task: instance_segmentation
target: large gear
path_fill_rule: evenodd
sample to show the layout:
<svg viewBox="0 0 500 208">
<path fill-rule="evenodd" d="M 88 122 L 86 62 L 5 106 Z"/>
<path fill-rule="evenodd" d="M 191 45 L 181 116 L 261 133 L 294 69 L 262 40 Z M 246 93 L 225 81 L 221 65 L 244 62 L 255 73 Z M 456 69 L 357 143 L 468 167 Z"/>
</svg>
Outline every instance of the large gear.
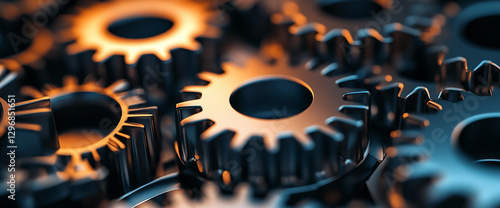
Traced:
<svg viewBox="0 0 500 208">
<path fill-rule="evenodd" d="M 46 85 L 44 89 L 40 91 L 28 86 L 23 87 L 21 93 L 34 97 L 48 96 L 52 104 L 60 147 L 56 153 L 64 164 L 87 159 L 94 167 L 105 166 L 110 172 L 111 177 L 108 184 L 110 194 L 116 196 L 148 182 L 153 179 L 159 157 L 160 145 L 156 107 L 145 107 L 141 106 L 145 101 L 140 97 L 141 90 L 126 91 L 128 85 L 123 79 L 107 87 L 103 87 L 95 81 L 88 81 L 80 85 L 75 77 L 69 76 L 64 79 L 64 86 L 59 88 L 52 85 Z"/>
<path fill-rule="evenodd" d="M 177 104 L 179 131 L 177 150 L 182 161 L 188 165 L 195 161 L 198 170 L 213 179 L 218 180 L 229 187 L 243 180 L 247 180 L 263 189 L 275 186 L 285 187 L 311 183 L 327 178 L 345 174 L 365 158 L 368 144 L 367 131 L 368 107 L 361 105 L 347 105 L 350 103 L 331 98 L 343 96 L 349 90 L 338 88 L 333 78 L 322 75 L 318 70 L 307 70 L 303 65 L 294 67 L 289 65 L 285 56 L 273 64 L 265 63 L 257 58 L 248 58 L 244 67 L 229 63 L 223 64 L 224 74 L 200 73 L 199 77 L 210 82 L 207 86 L 188 86 L 182 91 L 201 93 L 201 98 Z M 367 91 L 345 95 L 346 99 L 368 96 Z M 328 73 L 328 67 L 321 72 Z M 352 118 L 347 117 L 344 113 L 348 113 Z"/>
<path fill-rule="evenodd" d="M 147 2 L 141 1 L 125 1 L 117 1 L 101 2 L 83 10 L 77 16 L 68 16 L 65 20 L 69 21 L 70 27 L 61 31 L 62 40 L 75 40 L 67 46 L 67 51 L 70 55 L 77 54 L 76 58 L 70 58 L 69 67 L 83 75 L 90 73 L 96 74 L 110 82 L 117 79 L 127 79 L 133 86 L 142 86 L 147 89 L 153 85 L 162 85 L 168 90 L 172 90 L 171 81 L 183 82 L 187 79 L 194 78 L 196 73 L 201 69 L 200 64 L 204 64 L 208 67 L 214 65 L 218 53 L 215 40 L 223 34 L 216 19 L 216 12 L 209 9 L 211 5 L 201 1 L 182 1 L 170 0 L 162 1 L 152 0 Z M 99 66 L 87 67 L 76 65 L 82 57 L 89 63 L 104 64 L 106 69 L 102 70 Z M 96 51 L 92 54 L 84 53 L 89 51 Z"/>
<path fill-rule="evenodd" d="M 498 106 L 500 99 L 497 85 L 491 82 L 491 78 L 496 77 L 500 71 L 499 67 L 488 61 L 483 61 L 471 74 L 484 75 L 483 91 L 488 91 L 491 96 L 480 96 L 459 89 L 449 88 L 441 92 L 439 99 L 430 101 L 422 100 L 416 102 L 429 110 L 418 113 L 404 115 L 404 129 L 392 133 L 395 145 L 387 150 L 388 158 L 378 181 L 378 189 L 383 192 L 375 192 L 385 204 L 392 207 L 404 207 L 408 206 L 427 207 L 440 207 L 444 206 L 465 207 L 500 207 L 499 193 L 497 188 L 500 184 L 497 179 L 500 171 L 496 166 L 500 158 L 497 147 L 498 143 L 495 126 L 500 116 Z M 475 180 L 468 180 L 463 178 L 472 178 Z"/>
</svg>

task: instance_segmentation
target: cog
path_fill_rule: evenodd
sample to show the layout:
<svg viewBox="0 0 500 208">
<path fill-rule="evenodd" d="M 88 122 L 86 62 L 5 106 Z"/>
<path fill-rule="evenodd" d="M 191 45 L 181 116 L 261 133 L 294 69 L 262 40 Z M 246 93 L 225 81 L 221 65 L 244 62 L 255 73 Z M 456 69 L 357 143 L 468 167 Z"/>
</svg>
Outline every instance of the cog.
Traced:
<svg viewBox="0 0 500 208">
<path fill-rule="evenodd" d="M 149 86 L 150 82 L 159 83 L 164 85 L 173 80 L 182 81 L 194 76 L 200 69 L 199 65 L 204 64 L 213 65 L 211 57 L 217 56 L 217 47 L 211 47 L 211 43 L 215 43 L 217 38 L 223 34 L 214 20 L 216 16 L 215 11 L 210 10 L 210 6 L 207 2 L 185 1 L 176 1 L 172 0 L 160 1 L 153 0 L 148 2 L 128 1 L 119 1 L 101 2 L 81 11 L 78 15 L 65 18 L 72 25 L 60 33 L 63 40 L 75 40 L 67 46 L 66 51 L 71 55 L 81 55 L 89 63 L 103 64 L 107 67 L 105 72 L 98 70 L 98 66 L 94 66 L 93 72 L 109 82 L 120 78 L 126 79 L 134 86 Z M 91 56 L 83 52 L 95 51 Z M 73 67 L 80 67 L 73 64 L 69 63 Z M 168 77 L 176 75 L 175 79 Z"/>
<path fill-rule="evenodd" d="M 361 105 L 352 105 L 348 102 L 332 98 L 344 96 L 345 99 L 367 100 L 368 92 L 350 92 L 346 89 L 339 89 L 332 78 L 323 75 L 330 69 L 326 68 L 321 72 L 307 69 L 302 66 L 289 66 L 286 56 L 272 64 L 265 63 L 257 58 L 247 58 L 244 68 L 230 63 L 223 64 L 224 74 L 217 74 L 206 72 L 200 73 L 199 77 L 210 82 L 207 86 L 187 86 L 182 92 L 192 92 L 201 94 L 201 98 L 177 104 L 179 132 L 177 150 L 182 162 L 188 165 L 195 163 L 198 170 L 211 178 L 222 182 L 225 186 L 230 187 L 243 180 L 247 180 L 263 189 L 279 186 L 286 187 L 307 184 L 323 179 L 344 174 L 365 158 L 368 143 L 367 132 L 368 107 Z"/>
<path fill-rule="evenodd" d="M 90 80 L 80 85 L 75 77 L 69 76 L 64 79 L 64 86 L 59 88 L 52 85 L 46 85 L 44 89 L 39 91 L 32 87 L 28 86 L 23 87 L 21 93 L 34 97 L 49 96 L 52 105 L 60 148 L 56 153 L 64 163 L 70 163 L 84 159 L 88 160 L 93 167 L 104 166 L 109 170 L 111 177 L 108 184 L 111 194 L 116 196 L 148 182 L 153 178 L 159 157 L 160 145 L 156 107 L 142 107 L 145 101 L 140 97 L 141 90 L 126 91 L 128 84 L 122 80 L 104 88 L 97 82 Z"/>
<path fill-rule="evenodd" d="M 455 88 L 447 88 L 440 93 L 439 99 L 430 101 L 422 100 L 416 101 L 421 106 L 428 109 L 417 113 L 404 114 L 403 129 L 391 133 L 396 145 L 387 150 L 388 158 L 383 170 L 384 174 L 378 183 L 379 190 L 383 190 L 382 199 L 388 206 L 395 207 L 415 206 L 420 207 L 440 207 L 447 206 L 462 207 L 466 206 L 477 207 L 498 207 L 500 203 L 498 189 L 494 188 L 500 185 L 496 179 L 500 171 L 497 165 L 500 160 L 497 149 L 498 143 L 495 126 L 500 116 L 497 104 L 500 100 L 497 84 L 491 79 L 498 76 L 500 68 L 489 61 L 484 61 L 472 72 L 472 76 L 484 75 L 483 89 L 487 89 L 489 96 L 481 96 Z M 474 178 L 474 180 L 464 180 L 464 178 Z"/>
</svg>

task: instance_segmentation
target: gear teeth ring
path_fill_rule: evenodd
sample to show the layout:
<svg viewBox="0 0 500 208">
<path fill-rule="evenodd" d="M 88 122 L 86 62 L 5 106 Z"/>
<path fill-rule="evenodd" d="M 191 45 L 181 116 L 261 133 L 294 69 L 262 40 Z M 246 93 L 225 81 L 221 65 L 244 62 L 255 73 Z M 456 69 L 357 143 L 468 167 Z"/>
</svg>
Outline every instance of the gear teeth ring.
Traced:
<svg viewBox="0 0 500 208">
<path fill-rule="evenodd" d="M 116 196 L 148 182 L 153 178 L 159 158 L 160 145 L 158 124 L 156 107 L 143 107 L 144 101 L 141 96 L 142 91 L 138 90 L 126 91 L 128 84 L 122 80 L 106 87 L 101 87 L 100 83 L 93 81 L 88 81 L 80 85 L 75 77 L 69 76 L 64 78 L 64 86 L 59 88 L 52 85 L 46 85 L 44 89 L 39 91 L 32 87 L 26 86 L 22 88 L 22 93 L 31 97 L 50 97 L 53 109 L 60 144 L 60 148 L 56 153 L 63 163 L 76 163 L 83 159 L 88 160 L 93 167 L 105 166 L 109 171 L 111 176 L 108 187 L 114 187 L 109 190 L 111 195 Z M 92 123 L 82 122 L 92 120 Z"/>
<path fill-rule="evenodd" d="M 499 162 L 497 133 L 495 127 L 500 117 L 500 112 L 497 105 L 500 101 L 500 97 L 497 79 L 500 68 L 490 61 L 483 61 L 471 74 L 482 77 L 483 83 L 476 85 L 475 78 L 469 80 L 476 93 L 454 88 L 446 88 L 440 94 L 438 99 L 430 100 L 426 88 L 418 89 L 412 94 L 427 93 L 427 99 L 411 100 L 414 106 L 422 106 L 413 113 L 407 113 L 403 116 L 402 129 L 391 133 L 395 145 L 387 150 L 388 159 L 381 168 L 383 175 L 379 176 L 377 183 L 382 194 L 381 199 L 384 204 L 393 207 L 404 207 L 408 206 L 427 207 L 465 206 L 478 207 L 500 207 L 499 193 L 497 188 L 500 184 L 497 179 L 499 172 L 498 168 L 493 166 Z M 464 181 L 463 176 L 476 179 Z"/>
<path fill-rule="evenodd" d="M 349 91 L 337 87 L 333 78 L 326 77 L 317 70 L 308 70 L 302 66 L 294 67 L 289 65 L 286 58 L 282 58 L 273 65 L 265 63 L 255 58 L 250 58 L 243 68 L 229 63 L 223 64 L 224 74 L 200 73 L 199 77 L 210 82 L 207 86 L 188 86 L 182 91 L 200 93 L 202 98 L 187 101 L 177 104 L 179 133 L 177 148 L 182 161 L 188 165 L 194 161 L 199 171 L 229 187 L 241 181 L 248 180 L 264 190 L 276 186 L 286 187 L 312 183 L 328 177 L 343 175 L 356 166 L 365 156 L 368 143 L 367 132 L 368 107 L 361 105 L 349 105 L 349 102 L 330 99 L 336 95 L 340 97 Z M 269 90 L 278 89 L 276 84 L 288 86 L 290 91 L 276 92 L 265 95 L 255 94 Z M 274 96 L 281 98 L 289 97 L 290 103 L 266 104 L 265 99 L 277 100 Z M 286 109 L 294 106 L 303 106 L 303 109 Z M 368 92 L 360 92 L 358 96 L 369 96 Z M 257 91 L 252 91 L 252 85 L 257 88 L 264 87 Z M 354 116 L 349 118 L 345 114 Z"/>
<path fill-rule="evenodd" d="M 196 78 L 195 74 L 199 72 L 201 64 L 210 68 L 217 64 L 215 60 L 218 53 L 217 40 L 222 34 L 215 11 L 210 10 L 209 4 L 191 1 L 157 1 L 153 0 L 146 3 L 142 1 L 121 1 L 101 2 L 81 11 L 78 15 L 65 17 L 62 22 L 67 21 L 72 26 L 60 32 L 61 38 L 68 41 L 75 40 L 67 46 L 66 50 L 72 60 L 77 61 L 78 57 L 82 58 L 96 65 L 87 69 L 80 68 L 72 69 L 79 72 L 79 78 L 83 78 L 88 74 L 94 74 L 110 83 L 118 79 L 125 79 L 134 86 L 142 86 L 147 89 L 152 83 L 161 84 L 167 90 L 171 89 L 168 85 L 171 81 L 176 80 L 183 82 Z M 140 31 L 124 31 L 123 20 L 150 21 L 162 21 L 162 26 L 155 29 L 166 29 L 158 34 L 138 34 Z M 96 51 L 90 55 L 88 51 Z M 99 69 L 102 65 L 106 70 Z M 165 8 L 169 8 L 166 13 Z"/>
</svg>

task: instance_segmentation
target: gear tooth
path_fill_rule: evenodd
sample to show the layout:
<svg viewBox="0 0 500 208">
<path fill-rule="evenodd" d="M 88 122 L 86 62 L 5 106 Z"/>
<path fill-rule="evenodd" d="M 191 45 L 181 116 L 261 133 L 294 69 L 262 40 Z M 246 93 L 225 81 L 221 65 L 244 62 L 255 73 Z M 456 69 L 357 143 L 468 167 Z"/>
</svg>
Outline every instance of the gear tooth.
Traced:
<svg viewBox="0 0 500 208">
<path fill-rule="evenodd" d="M 388 34 L 391 39 L 389 53 L 389 57 L 391 61 L 403 61 L 399 59 L 401 56 L 405 57 L 412 54 L 418 50 L 420 50 L 423 43 L 420 39 L 420 31 L 405 26 L 399 23 L 393 23 L 385 26 L 384 29 L 385 33 Z"/>
<path fill-rule="evenodd" d="M 397 131 L 392 131 L 390 135 L 393 143 L 396 145 L 401 144 L 417 144 L 423 141 L 422 135 L 417 131 L 405 130 L 406 131 L 395 130 Z"/>
<path fill-rule="evenodd" d="M 423 160 L 424 158 L 428 153 L 428 152 L 420 147 L 412 144 L 401 144 L 403 145 L 399 145 L 395 146 L 396 150 L 396 154 L 394 154 L 394 161 L 397 161 L 398 164 L 409 164 L 417 162 Z"/>
<path fill-rule="evenodd" d="M 225 130 L 219 125 L 215 124 L 214 124 L 208 128 L 204 131 L 203 131 L 201 135 L 200 134 L 201 139 L 206 140 L 219 136 L 224 133 Z"/>
<path fill-rule="evenodd" d="M 500 85 L 500 67 L 494 63 L 490 61 L 482 61 L 473 71 L 471 77 L 471 88 L 474 93 L 481 95 L 491 95 L 491 88 L 496 85 Z"/>
<path fill-rule="evenodd" d="M 415 112 L 419 113 L 426 112 L 426 105 L 431 99 L 430 100 L 430 95 L 428 89 L 424 87 L 416 87 L 405 99 L 405 112 L 410 112 L 414 113 Z"/>
<path fill-rule="evenodd" d="M 325 76 L 335 76 L 340 74 L 343 72 L 340 69 L 338 64 L 336 63 L 331 63 L 321 70 L 321 74 Z"/>
<path fill-rule="evenodd" d="M 336 63 L 342 68 L 349 65 L 351 59 L 350 55 L 351 45 L 353 44 L 353 40 L 351 35 L 348 30 L 344 29 L 333 29 L 324 36 L 321 42 L 325 47 L 326 49 L 325 59 Z"/>
<path fill-rule="evenodd" d="M 192 100 L 186 101 L 176 104 L 176 108 L 178 109 L 187 108 L 201 108 L 200 99 L 194 99 L 196 100 Z"/>
<path fill-rule="evenodd" d="M 289 61 L 291 65 L 297 65 L 302 59 L 303 54 L 307 57 L 314 57 L 318 56 L 318 48 L 317 50 L 318 38 L 324 33 L 325 29 L 324 25 L 317 23 L 308 23 L 300 26 L 294 25 L 289 28 L 290 36 L 288 47 L 289 54 L 290 58 Z"/>
<path fill-rule="evenodd" d="M 199 93 L 203 92 L 206 87 L 207 86 L 199 86 L 192 85 L 184 87 L 181 91 L 183 93 L 191 93 L 189 92 Z"/>
<path fill-rule="evenodd" d="M 215 73 L 211 72 L 204 71 L 199 73 L 198 74 L 197 76 L 201 79 L 209 82 L 217 78 L 217 77 L 221 75 L 219 75 Z M 226 72 L 226 69 L 230 69 L 237 68 L 237 66 L 227 63 L 223 63 L 222 69 L 223 68 Z"/>
<path fill-rule="evenodd" d="M 469 72 L 467 66 L 467 61 L 465 58 L 461 57 L 457 57 L 449 59 L 448 59 L 443 62 L 440 72 L 439 79 L 441 80 L 438 80 L 441 85 L 446 85 L 447 82 L 459 82 L 462 86 L 467 87 L 467 83 L 469 78 Z"/>
<path fill-rule="evenodd" d="M 249 138 L 251 138 L 251 136 L 247 134 L 239 132 L 236 132 L 232 138 L 231 139 L 230 144 L 231 148 L 236 150 L 239 151 L 248 143 Z M 276 145 L 269 145 L 269 143 L 265 143 L 265 146 L 270 149 L 276 149 Z"/>
<path fill-rule="evenodd" d="M 404 113 L 402 117 L 402 121 L 401 126 L 407 128 L 421 128 L 429 126 L 430 122 L 426 118 L 410 114 L 406 113 Z"/>
<path fill-rule="evenodd" d="M 123 80 L 119 80 L 110 85 L 111 86 L 106 87 L 106 89 L 116 93 L 118 92 L 122 92 L 129 88 L 129 83 L 127 81 Z"/>
<path fill-rule="evenodd" d="M 189 116 L 183 119 L 182 118 L 181 125 L 183 125 L 197 123 L 205 121 L 206 121 L 210 120 L 204 116 L 203 112 L 199 112 Z"/>
<path fill-rule="evenodd" d="M 357 163 L 363 156 L 357 151 L 351 149 L 354 147 L 366 146 L 368 142 L 367 129 L 366 131 L 365 124 L 361 121 L 355 121 L 351 119 L 340 118 L 336 117 L 332 117 L 327 120 L 327 124 L 336 130 L 342 133 L 345 137 L 343 141 L 342 148 L 346 150 L 344 157 L 345 161 L 343 161 L 348 163 L 352 162 Z M 348 167 L 350 164 L 345 163 Z"/>
<path fill-rule="evenodd" d="M 339 109 L 339 111 L 343 113 L 352 117 L 352 118 L 360 120 L 366 122 L 368 121 L 368 118 L 370 114 L 370 111 L 368 106 L 352 105 L 342 105 Z"/>
<path fill-rule="evenodd" d="M 344 88 L 358 88 L 360 85 L 359 80 L 360 80 L 359 76 L 355 75 L 351 75 L 337 80 L 336 83 L 339 87 Z"/>
<path fill-rule="evenodd" d="M 445 100 L 451 102 L 458 102 L 464 100 L 464 96 L 463 93 L 466 92 L 462 89 L 454 88 L 445 88 L 439 95 L 439 99 Z"/>
<path fill-rule="evenodd" d="M 302 162 L 307 161 L 308 154 L 305 153 L 314 147 L 314 143 L 312 142 L 305 146 L 296 139 L 297 135 L 287 134 L 281 134 L 278 139 L 278 144 L 279 146 L 277 155 L 279 163 L 279 170 L 278 168 L 279 180 L 284 184 L 292 184 L 296 182 L 301 177 L 307 178 L 309 174 L 303 175 L 300 173 L 303 169 L 305 172 L 309 168 L 304 168 Z M 308 181 L 307 179 L 304 181 Z"/>
<path fill-rule="evenodd" d="M 359 59 L 362 66 L 371 66 L 382 62 L 385 55 L 384 50 L 384 37 L 377 31 L 373 29 L 369 28 L 370 29 L 362 29 L 358 31 L 358 38 L 357 45 L 360 51 Z"/>
<path fill-rule="evenodd" d="M 345 93 L 343 96 L 343 100 L 359 103 L 366 106 L 370 106 L 370 100 L 371 95 L 369 91 L 359 91 L 355 92 Z"/>
</svg>

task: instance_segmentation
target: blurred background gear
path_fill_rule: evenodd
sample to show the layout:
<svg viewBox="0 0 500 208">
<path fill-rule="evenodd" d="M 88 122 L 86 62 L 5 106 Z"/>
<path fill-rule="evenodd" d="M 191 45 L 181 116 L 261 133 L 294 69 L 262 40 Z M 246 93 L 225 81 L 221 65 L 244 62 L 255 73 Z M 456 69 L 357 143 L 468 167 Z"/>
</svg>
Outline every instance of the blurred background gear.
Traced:
<svg viewBox="0 0 500 208">
<path fill-rule="evenodd" d="M 68 67 L 70 71 L 81 79 L 90 73 L 110 83 L 117 79 L 125 79 L 133 86 L 140 86 L 147 90 L 154 100 L 160 103 L 169 100 L 170 104 L 174 103 L 175 96 L 165 97 L 180 89 L 178 86 L 192 83 L 196 75 L 201 69 L 214 71 L 219 69 L 218 59 L 220 54 L 218 40 L 222 35 L 221 24 L 216 13 L 207 1 L 159 1 L 155 0 L 147 1 L 116 1 L 100 2 L 82 10 L 76 15 L 67 15 L 62 22 L 68 22 L 70 26 L 60 32 L 62 40 L 73 41 L 66 48 L 69 55 Z M 166 91 L 167 95 L 163 95 Z"/>
<path fill-rule="evenodd" d="M 22 93 L 35 98 L 45 96 L 50 98 L 59 140 L 60 148 L 56 153 L 59 157 L 59 161 L 64 165 L 69 165 L 85 159 L 94 167 L 105 166 L 109 171 L 111 176 L 108 180 L 108 194 L 112 197 L 116 197 L 131 189 L 147 183 L 155 177 L 161 149 L 159 138 L 159 133 L 156 107 L 148 107 L 144 105 L 145 101 L 141 97 L 141 89 L 126 91 L 129 85 L 122 80 L 103 88 L 100 83 L 90 80 L 80 85 L 75 77 L 69 76 L 64 79 L 64 86 L 58 88 L 52 85 L 47 85 L 39 91 L 32 87 L 26 86 L 22 88 Z"/>
</svg>

